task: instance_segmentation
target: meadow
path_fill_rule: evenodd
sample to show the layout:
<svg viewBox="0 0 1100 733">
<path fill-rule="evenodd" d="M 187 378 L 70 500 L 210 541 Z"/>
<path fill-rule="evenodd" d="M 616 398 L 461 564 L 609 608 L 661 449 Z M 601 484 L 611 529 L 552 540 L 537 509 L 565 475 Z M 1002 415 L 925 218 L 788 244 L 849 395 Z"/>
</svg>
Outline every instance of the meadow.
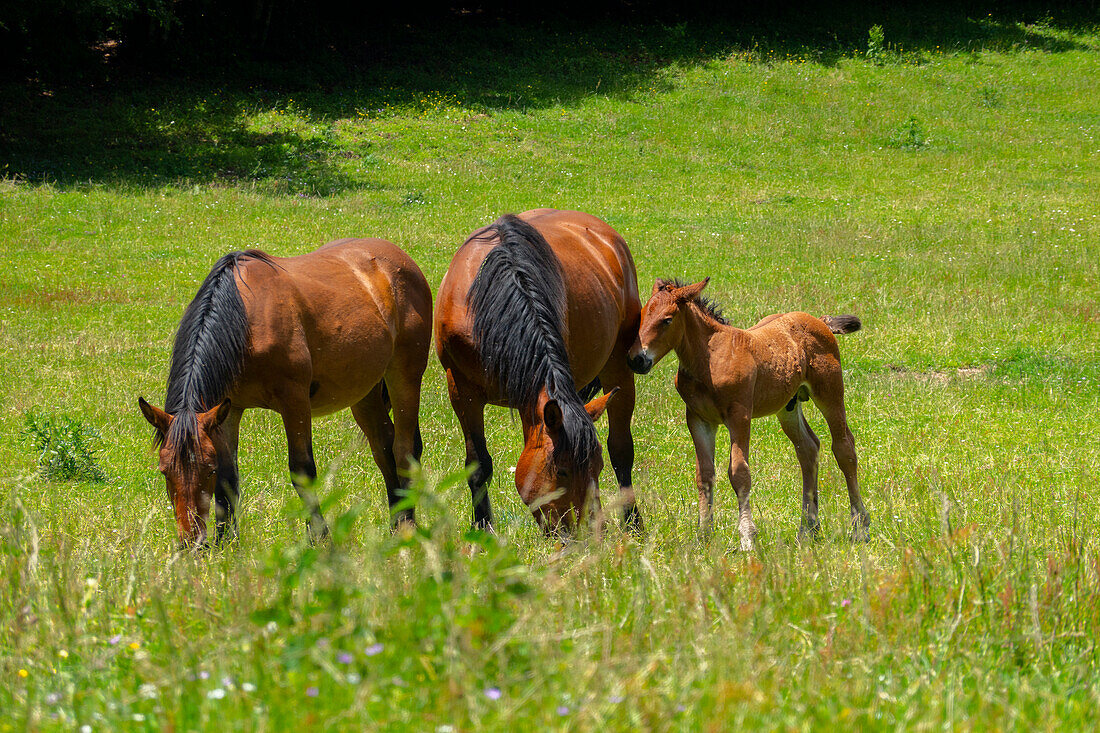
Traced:
<svg viewBox="0 0 1100 733">
<path fill-rule="evenodd" d="M 180 78 L 126 74 L 97 85 L 32 82 L 4 85 L 0 125 L 0 385 L 0 730 L 278 730 L 303 727 L 388 730 L 813 729 L 835 722 L 867 729 L 1084 728 L 1100 710 L 1100 458 L 1093 437 L 1100 427 L 1100 26 L 1094 18 L 910 16 L 897 15 L 752 29 L 703 21 L 566 24 L 461 19 L 437 29 L 400 29 L 361 56 Z M 656 277 L 712 278 L 708 291 L 737 326 L 781 310 L 858 314 L 864 330 L 841 338 L 848 408 L 873 535 L 866 545 L 847 542 L 844 481 L 824 444 L 821 456 L 821 540 L 799 545 L 800 475 L 794 454 L 774 419 L 754 422 L 750 460 L 759 548 L 739 552 L 734 495 L 723 477 L 716 487 L 716 534 L 707 542 L 697 537 L 693 458 L 670 356 L 637 384 L 635 484 L 647 534 L 637 539 L 613 525 L 602 542 L 578 542 L 561 552 L 540 534 L 511 482 L 521 440 L 518 417 L 489 408 L 496 537 L 472 533 L 460 435 L 434 353 L 423 393 L 424 466 L 416 481 L 419 533 L 391 536 L 382 481 L 348 412 L 315 421 L 314 440 L 331 543 L 308 547 L 301 504 L 288 482 L 284 433 L 274 413 L 246 413 L 241 432 L 242 511 L 240 541 L 204 555 L 175 552 L 175 526 L 136 397 L 162 403 L 174 328 L 206 272 L 223 252 L 253 247 L 290 256 L 343 236 L 384 236 L 410 252 L 435 290 L 464 236 L 503 213 L 544 206 L 584 210 L 607 220 L 632 246 L 644 298 Z M 29 424 L 75 429 L 105 475 L 71 481 L 44 477 Z M 601 483 L 605 504 L 617 493 L 609 465 Z M 826 434 L 818 412 L 806 409 L 812 427 Z"/>
</svg>

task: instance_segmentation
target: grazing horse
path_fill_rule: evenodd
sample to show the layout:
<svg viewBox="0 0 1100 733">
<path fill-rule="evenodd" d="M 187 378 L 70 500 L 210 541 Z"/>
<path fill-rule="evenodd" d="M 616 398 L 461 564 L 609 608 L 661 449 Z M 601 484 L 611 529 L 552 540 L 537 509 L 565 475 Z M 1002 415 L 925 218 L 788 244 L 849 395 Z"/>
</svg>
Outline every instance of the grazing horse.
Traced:
<svg viewBox="0 0 1100 733">
<path fill-rule="evenodd" d="M 484 405 L 508 406 L 520 412 L 525 444 L 515 470 L 516 489 L 546 533 L 573 531 L 579 517 L 589 509 L 599 531 L 598 476 L 602 468 L 601 448 L 593 422 L 607 408 L 609 419 L 608 453 L 619 484 L 625 524 L 640 531 L 641 521 L 635 505 L 631 477 L 634 453 L 630 424 L 635 402 L 634 377 L 626 362 L 626 352 L 635 339 L 640 310 L 636 273 L 632 257 L 622 237 L 602 220 L 581 212 L 540 209 L 503 217 L 473 233 L 457 251 L 439 289 L 435 317 L 436 348 L 446 375 L 450 400 L 464 434 L 467 467 L 476 466 L 469 478 L 476 527 L 492 528 L 492 514 L 487 490 L 493 466 L 484 435 Z M 601 386 L 605 395 L 584 404 Z"/>
<path fill-rule="evenodd" d="M 256 250 L 229 253 L 217 261 L 184 314 L 174 342 L 164 410 L 138 399 L 142 414 L 156 428 L 155 440 L 182 546 L 205 546 L 212 497 L 216 506 L 216 539 L 219 543 L 227 532 L 235 536 L 239 488 L 237 456 L 239 423 L 245 408 L 266 408 L 279 412 L 285 428 L 293 484 L 311 515 L 308 527 L 311 542 L 326 536 L 328 530 L 311 487 L 317 477 L 311 435 L 311 418 L 348 407 L 366 437 L 385 482 L 391 509 L 404 497 L 411 463 L 419 460 L 422 449 L 418 418 L 421 382 L 430 346 L 431 292 L 420 269 L 407 254 L 388 241 L 377 239 L 342 239 L 301 257 L 277 258 Z M 413 521 L 412 508 L 395 512 L 394 523 Z"/>
<path fill-rule="evenodd" d="M 859 494 L 854 439 L 848 427 L 843 400 L 844 388 L 836 334 L 852 333 L 861 327 L 855 315 L 817 318 L 800 311 L 767 316 L 747 331 L 730 326 L 710 300 L 700 295 L 710 278 L 692 285 L 658 279 L 644 308 L 637 338 L 628 355 L 631 369 L 643 375 L 672 349 L 680 360 L 675 386 L 686 404 L 686 420 L 696 453 L 696 481 L 699 497 L 700 529 L 707 536 L 712 526 L 716 427 L 724 423 L 731 437 L 728 477 L 738 497 L 741 550 L 751 550 L 756 532 L 749 503 L 750 479 L 747 461 L 751 419 L 777 414 L 781 427 L 794 446 L 804 478 L 800 540 L 819 531 L 817 473 L 819 441 L 803 416 L 800 403 L 811 398 L 824 416 L 830 430 L 833 453 L 846 480 L 854 540 L 866 539 L 870 521 Z"/>
</svg>

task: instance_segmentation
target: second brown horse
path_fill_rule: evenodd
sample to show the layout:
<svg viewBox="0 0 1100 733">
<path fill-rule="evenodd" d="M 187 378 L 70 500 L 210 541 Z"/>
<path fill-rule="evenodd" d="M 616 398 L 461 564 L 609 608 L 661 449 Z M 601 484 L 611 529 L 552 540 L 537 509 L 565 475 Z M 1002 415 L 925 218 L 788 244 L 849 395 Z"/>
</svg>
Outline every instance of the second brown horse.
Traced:
<svg viewBox="0 0 1100 733">
<path fill-rule="evenodd" d="M 464 433 L 467 467 L 475 466 L 469 478 L 476 527 L 491 528 L 492 516 L 487 489 L 494 467 L 485 441 L 484 408 L 489 403 L 519 410 L 526 444 L 516 466 L 515 481 L 519 493 L 545 532 L 571 531 L 582 514 L 601 515 L 597 480 L 602 467 L 602 452 L 593 422 L 606 408 L 609 419 L 608 453 L 618 480 L 626 525 L 640 530 L 641 521 L 635 505 L 631 477 L 634 453 L 630 424 L 635 402 L 634 380 L 625 355 L 636 335 L 640 311 L 635 265 L 623 238 L 602 220 L 581 212 L 540 209 L 503 217 L 473 233 L 457 251 L 439 289 L 435 317 L 436 347 L 446 374 L 450 400 Z M 581 392 L 590 397 L 600 385 L 605 394 L 585 405 Z"/>
</svg>

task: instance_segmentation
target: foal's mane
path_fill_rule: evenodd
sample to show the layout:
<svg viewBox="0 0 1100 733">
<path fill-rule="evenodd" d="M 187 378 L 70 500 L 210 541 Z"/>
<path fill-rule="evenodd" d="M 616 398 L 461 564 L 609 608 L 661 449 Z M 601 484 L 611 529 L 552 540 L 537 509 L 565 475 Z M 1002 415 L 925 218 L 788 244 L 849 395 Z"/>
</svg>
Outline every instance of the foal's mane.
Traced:
<svg viewBox="0 0 1100 733">
<path fill-rule="evenodd" d="M 166 435 L 158 431 L 153 441 L 158 448 L 166 443 L 177 448 L 177 461 L 184 462 L 193 461 L 198 442 L 197 414 L 212 408 L 225 398 L 227 392 L 239 375 L 247 349 L 249 332 L 244 304 L 236 285 L 235 274 L 242 262 L 255 259 L 276 268 L 274 260 L 265 253 L 255 249 L 228 253 L 216 262 L 185 311 L 178 328 L 172 351 L 164 410 L 174 418 Z"/>
<path fill-rule="evenodd" d="M 482 263 L 469 291 L 470 308 L 473 314 L 473 337 L 483 363 L 489 374 L 498 384 L 511 405 L 533 417 L 541 388 L 545 387 L 550 397 L 557 401 L 563 412 L 565 445 L 558 445 L 576 469 L 585 466 L 600 449 L 594 426 L 576 389 L 562 331 L 566 304 L 566 290 L 561 265 L 545 238 L 530 224 L 508 213 L 472 238 L 479 239 L 498 238 L 500 243 L 491 250 Z"/>
<path fill-rule="evenodd" d="M 691 302 L 695 303 L 709 316 L 722 325 L 729 325 L 728 321 L 722 313 L 720 307 L 710 298 L 700 293 L 693 298 Z M 660 289 L 665 290 L 670 290 L 687 286 L 692 283 L 684 282 L 677 278 L 670 280 L 662 280 L 663 284 Z"/>
</svg>

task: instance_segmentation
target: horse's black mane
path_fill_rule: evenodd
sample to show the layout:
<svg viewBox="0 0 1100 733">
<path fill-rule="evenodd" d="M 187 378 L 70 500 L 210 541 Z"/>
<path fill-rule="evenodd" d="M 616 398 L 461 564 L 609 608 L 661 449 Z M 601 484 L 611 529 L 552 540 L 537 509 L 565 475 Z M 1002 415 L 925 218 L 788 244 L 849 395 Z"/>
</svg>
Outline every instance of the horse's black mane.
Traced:
<svg viewBox="0 0 1100 733">
<path fill-rule="evenodd" d="M 557 401 L 563 412 L 566 445 L 556 445 L 556 450 L 562 450 L 576 469 L 585 466 L 600 449 L 595 428 L 576 389 L 562 331 L 566 302 L 564 281 L 560 264 L 546 240 L 533 226 L 514 215 L 505 215 L 475 236 L 479 238 L 498 237 L 500 242 L 485 258 L 470 288 L 470 304 L 473 315 L 473 336 L 485 368 L 498 384 L 511 405 L 523 411 L 533 412 L 537 405 L 540 389 L 545 386 L 550 397 Z"/>
<path fill-rule="evenodd" d="M 239 375 L 248 345 L 248 325 L 244 304 L 236 285 L 235 272 L 242 262 L 253 258 L 276 266 L 270 256 L 256 249 L 227 253 L 216 262 L 182 317 L 172 351 L 164 410 L 174 417 L 167 435 L 158 432 L 154 440 L 158 447 L 166 442 L 178 449 L 177 460 L 185 462 L 193 459 L 197 438 L 197 414 L 217 406 Z"/>
<path fill-rule="evenodd" d="M 706 296 L 700 293 L 694 297 L 692 301 L 699 306 L 708 315 L 721 324 L 725 325 L 729 325 L 728 321 L 722 313 L 720 307 L 712 300 Z M 662 289 L 680 288 L 691 284 L 677 279 L 665 280 L 664 279 Z"/>
</svg>

